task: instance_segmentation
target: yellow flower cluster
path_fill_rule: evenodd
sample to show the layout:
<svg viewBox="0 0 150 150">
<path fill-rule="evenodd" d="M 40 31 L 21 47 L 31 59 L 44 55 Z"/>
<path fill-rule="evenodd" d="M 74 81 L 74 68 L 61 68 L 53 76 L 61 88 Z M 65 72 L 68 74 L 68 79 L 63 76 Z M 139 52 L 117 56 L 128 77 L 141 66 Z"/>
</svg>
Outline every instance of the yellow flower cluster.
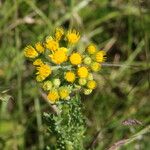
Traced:
<svg viewBox="0 0 150 150">
<path fill-rule="evenodd" d="M 80 53 L 75 47 L 80 38 L 79 34 L 76 30 L 72 30 L 66 31 L 62 28 L 56 28 L 55 32 L 53 36 L 49 36 L 42 42 L 37 42 L 34 46 L 28 45 L 24 50 L 24 55 L 32 61 L 37 71 L 36 74 L 36 80 L 41 83 L 43 90 L 47 93 L 47 97 L 51 104 L 56 103 L 61 101 L 70 99 L 70 94 L 75 91 L 80 89 L 86 95 L 91 94 L 92 90 L 96 88 L 96 82 L 93 77 L 93 72 L 98 72 L 101 68 L 101 63 L 105 62 L 106 56 L 105 51 L 97 49 L 96 45 L 92 44 L 88 45 L 84 52 Z"/>
</svg>

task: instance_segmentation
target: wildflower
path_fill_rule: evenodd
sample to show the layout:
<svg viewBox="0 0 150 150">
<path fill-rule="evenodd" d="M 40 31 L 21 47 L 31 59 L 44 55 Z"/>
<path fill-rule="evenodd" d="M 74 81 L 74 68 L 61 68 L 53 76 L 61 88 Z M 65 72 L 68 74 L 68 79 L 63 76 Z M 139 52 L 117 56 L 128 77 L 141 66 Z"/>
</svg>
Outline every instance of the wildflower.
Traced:
<svg viewBox="0 0 150 150">
<path fill-rule="evenodd" d="M 43 84 L 43 89 L 46 91 L 48 91 L 52 89 L 52 82 L 50 81 L 45 81 Z"/>
<path fill-rule="evenodd" d="M 43 65 L 43 63 L 41 59 L 36 59 L 33 63 L 34 66 L 39 66 Z"/>
<path fill-rule="evenodd" d="M 45 45 L 47 49 L 52 50 L 50 51 L 55 52 L 59 47 L 59 43 L 52 38 L 53 37 L 48 37 L 46 40 L 46 41 Z"/>
<path fill-rule="evenodd" d="M 71 71 L 69 71 L 65 73 L 65 77 L 64 78 L 69 82 L 73 83 L 75 80 L 75 74 Z"/>
<path fill-rule="evenodd" d="M 84 64 L 89 65 L 90 65 L 92 60 L 91 59 L 90 57 L 85 57 L 84 60 Z"/>
<path fill-rule="evenodd" d="M 88 80 L 87 86 L 88 88 L 93 90 L 94 89 L 96 88 L 96 82 L 94 80 L 90 80 L 89 82 Z"/>
<path fill-rule="evenodd" d="M 81 78 L 86 78 L 88 75 L 88 69 L 86 67 L 82 66 L 83 67 L 79 67 L 77 71 L 78 76 Z"/>
<path fill-rule="evenodd" d="M 100 63 L 105 61 L 106 57 L 104 56 L 106 55 L 105 51 L 102 50 L 98 52 L 95 54 L 95 57 L 96 61 Z"/>
<path fill-rule="evenodd" d="M 73 44 L 77 43 L 80 38 L 80 37 L 79 33 L 75 30 L 72 30 L 68 31 L 68 32 L 66 36 L 67 40 L 70 44 Z"/>
<path fill-rule="evenodd" d="M 45 49 L 41 43 L 39 42 L 35 44 L 35 47 L 38 53 L 43 53 Z"/>
<path fill-rule="evenodd" d="M 63 28 L 56 28 L 55 35 L 55 37 L 56 41 L 60 41 L 60 40 L 64 34 L 64 32 Z"/>
<path fill-rule="evenodd" d="M 83 86 L 87 83 L 86 79 L 82 78 L 79 79 L 79 84 Z"/>
<path fill-rule="evenodd" d="M 61 87 L 60 86 L 59 91 L 60 98 L 65 100 L 69 97 L 70 91 L 68 87 L 64 86 L 65 87 Z"/>
<path fill-rule="evenodd" d="M 97 72 L 100 70 L 101 66 L 99 63 L 95 62 L 94 61 L 91 65 L 91 67 L 92 71 Z"/>
<path fill-rule="evenodd" d="M 96 46 L 94 44 L 90 44 L 87 48 L 88 53 L 90 54 L 94 54 L 96 51 Z"/>
<path fill-rule="evenodd" d="M 66 52 L 64 50 L 60 49 L 58 49 L 58 50 L 53 53 L 54 54 L 49 55 L 49 56 L 55 64 L 60 64 L 66 61 L 68 57 L 67 56 Z"/>
<path fill-rule="evenodd" d="M 38 72 L 36 74 L 38 75 L 37 80 L 38 78 L 41 82 L 42 81 L 51 74 L 51 70 L 50 66 L 47 65 L 47 64 L 43 64 L 45 65 L 42 65 L 38 67 L 37 68 Z"/>
<path fill-rule="evenodd" d="M 59 87 L 61 83 L 60 79 L 57 79 L 57 78 L 53 80 L 53 83 L 55 87 Z"/>
<path fill-rule="evenodd" d="M 81 64 L 82 58 L 80 54 L 78 53 L 74 53 L 70 56 L 70 60 L 71 64 L 76 65 L 77 65 Z"/>
<path fill-rule="evenodd" d="M 52 104 L 55 103 L 58 99 L 59 101 L 59 95 L 57 90 L 55 89 L 51 89 L 53 90 L 49 90 L 51 91 L 49 92 L 47 97 L 51 104 L 52 102 Z"/>
<path fill-rule="evenodd" d="M 25 57 L 32 58 L 34 58 L 38 56 L 38 54 L 36 50 L 30 45 L 28 46 L 24 49 L 24 53 Z"/>
<path fill-rule="evenodd" d="M 91 94 L 92 90 L 93 89 L 84 89 L 84 94 L 87 95 Z"/>
</svg>

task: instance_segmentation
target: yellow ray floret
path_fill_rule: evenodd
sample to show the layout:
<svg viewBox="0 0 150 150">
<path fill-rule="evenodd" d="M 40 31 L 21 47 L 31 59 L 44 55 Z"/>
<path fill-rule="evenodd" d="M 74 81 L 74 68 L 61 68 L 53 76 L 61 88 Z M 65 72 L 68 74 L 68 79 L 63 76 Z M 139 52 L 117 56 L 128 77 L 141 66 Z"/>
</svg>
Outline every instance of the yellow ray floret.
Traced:
<svg viewBox="0 0 150 150">
<path fill-rule="evenodd" d="M 66 37 L 68 42 L 71 44 L 73 44 L 77 43 L 80 38 L 80 37 L 79 33 L 75 30 L 69 30 L 67 33 Z"/>
<path fill-rule="evenodd" d="M 48 37 L 46 40 L 46 41 L 45 45 L 47 49 L 52 50 L 50 51 L 55 52 L 59 47 L 59 43 L 52 38 L 53 37 Z"/>
<path fill-rule="evenodd" d="M 88 88 L 93 90 L 94 89 L 96 88 L 96 82 L 94 80 L 90 80 L 89 82 L 88 80 L 87 86 Z"/>
<path fill-rule="evenodd" d="M 46 64 L 45 64 L 43 65 L 42 65 L 38 67 L 37 68 L 38 72 L 36 74 L 38 75 L 37 78 L 38 79 L 41 81 L 43 81 L 43 80 L 47 78 L 45 77 L 48 77 L 51 73 L 52 72 L 50 66 Z"/>
<path fill-rule="evenodd" d="M 39 42 L 35 44 L 35 47 L 38 53 L 43 53 L 45 49 L 42 44 L 42 43 Z"/>
<path fill-rule="evenodd" d="M 49 92 L 47 97 L 51 104 L 54 104 L 58 99 L 59 101 L 59 95 L 57 90 L 55 89 L 51 89 L 53 90 L 49 90 L 51 91 Z"/>
<path fill-rule="evenodd" d="M 78 53 L 73 53 L 72 55 L 71 53 L 70 60 L 71 64 L 76 65 L 77 65 L 81 64 L 82 60 L 82 58 L 80 54 Z"/>
<path fill-rule="evenodd" d="M 24 53 L 25 57 L 32 58 L 34 58 L 38 56 L 38 54 L 36 50 L 30 45 L 28 46 L 24 49 Z"/>
<path fill-rule="evenodd" d="M 56 28 L 55 33 L 55 37 L 56 41 L 60 41 L 61 39 L 64 34 L 64 32 L 63 28 Z"/>
<path fill-rule="evenodd" d="M 64 78 L 69 82 L 73 83 L 75 80 L 75 74 L 71 71 L 69 71 L 65 73 L 65 77 Z"/>
<path fill-rule="evenodd" d="M 67 57 L 68 59 L 67 54 L 64 47 L 62 50 L 61 48 L 59 49 L 52 54 L 50 55 L 49 56 L 54 63 L 56 64 L 60 64 L 66 61 L 67 61 Z"/>
<path fill-rule="evenodd" d="M 44 64 L 41 59 L 36 59 L 33 63 L 34 66 L 40 66 Z"/>
<path fill-rule="evenodd" d="M 60 98 L 65 100 L 68 99 L 70 92 L 69 88 L 66 86 L 62 87 L 61 88 L 60 86 L 59 91 Z"/>
<path fill-rule="evenodd" d="M 95 57 L 96 61 L 100 63 L 105 61 L 106 59 L 105 54 L 106 56 L 106 52 L 102 50 L 98 52 L 95 54 Z"/>
<path fill-rule="evenodd" d="M 101 65 L 99 63 L 95 62 L 94 61 L 91 65 L 91 70 L 95 72 L 97 72 L 101 69 Z"/>
<path fill-rule="evenodd" d="M 94 54 L 96 51 L 96 46 L 94 44 L 90 44 L 87 48 L 88 53 L 90 54 Z"/>
<path fill-rule="evenodd" d="M 86 78 L 88 75 L 88 69 L 86 67 L 82 66 L 83 67 L 79 67 L 77 71 L 78 76 L 81 78 Z"/>
</svg>

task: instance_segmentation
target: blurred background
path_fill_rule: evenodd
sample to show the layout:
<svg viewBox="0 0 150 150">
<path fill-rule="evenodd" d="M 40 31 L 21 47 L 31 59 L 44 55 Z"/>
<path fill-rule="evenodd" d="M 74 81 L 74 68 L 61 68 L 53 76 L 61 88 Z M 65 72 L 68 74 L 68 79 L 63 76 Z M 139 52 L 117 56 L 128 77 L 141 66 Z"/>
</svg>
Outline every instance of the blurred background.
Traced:
<svg viewBox="0 0 150 150">
<path fill-rule="evenodd" d="M 85 137 L 85 145 L 86 149 L 102 150 L 107 149 L 113 145 L 117 141 L 128 138 L 132 141 L 121 148 L 123 150 L 149 150 L 150 146 L 147 128 L 150 122 L 150 108 L 148 102 L 150 98 L 150 55 L 149 51 L 150 19 L 150 0 L 42 0 L 0 0 L 0 150 L 33 150 L 44 149 L 45 146 L 50 144 L 52 140 L 47 133 L 42 116 L 43 112 L 50 111 L 49 106 L 45 102 L 38 91 L 38 86 L 34 80 L 33 73 L 34 70 L 31 64 L 23 57 L 23 48 L 28 44 L 33 44 L 38 41 L 43 39 L 48 35 L 52 34 L 55 28 L 59 26 L 66 28 L 77 28 L 82 36 L 79 47 L 82 48 L 90 42 L 97 44 L 99 49 L 105 49 L 107 52 L 107 61 L 100 72 L 96 77 L 98 83 L 98 87 L 92 95 L 88 96 L 82 96 L 82 100 L 84 108 L 84 115 L 86 116 L 87 130 Z M 132 140 L 137 132 L 139 136 L 136 140 Z M 145 128 L 147 132 L 141 133 Z"/>
</svg>

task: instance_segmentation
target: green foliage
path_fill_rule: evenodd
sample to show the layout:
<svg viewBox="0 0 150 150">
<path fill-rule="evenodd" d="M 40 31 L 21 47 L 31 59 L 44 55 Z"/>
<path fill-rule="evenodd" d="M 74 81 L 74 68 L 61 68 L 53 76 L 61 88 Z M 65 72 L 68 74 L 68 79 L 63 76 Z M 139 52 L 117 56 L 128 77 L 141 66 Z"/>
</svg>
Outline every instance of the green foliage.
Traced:
<svg viewBox="0 0 150 150">
<path fill-rule="evenodd" d="M 62 103 L 58 104 L 58 108 L 59 112 L 56 116 L 56 114 L 49 114 L 45 113 L 44 115 L 48 128 L 49 126 L 49 131 L 52 135 L 56 137 L 57 143 L 57 145 L 56 146 L 50 146 L 51 149 L 55 149 L 53 148 L 55 147 L 56 150 L 83 150 L 83 139 L 85 131 L 85 125 L 84 118 L 82 114 L 81 100 L 80 99 L 78 95 L 72 97 L 71 100 L 65 103 Z"/>
<path fill-rule="evenodd" d="M 38 88 L 34 81 L 32 66 L 23 58 L 23 49 L 27 44 L 36 42 L 43 39 L 59 25 L 65 28 L 75 28 L 79 29 L 82 36 L 82 41 L 78 48 L 82 50 L 89 41 L 97 43 L 99 49 L 104 48 L 107 52 L 107 62 L 100 73 L 96 77 L 98 86 L 95 92 L 90 96 L 81 96 L 82 104 L 85 108 L 84 113 L 87 129 L 85 133 L 84 143 L 85 147 L 89 146 L 91 149 L 100 150 L 107 149 L 116 142 L 125 138 L 130 139 L 134 135 L 147 127 L 150 123 L 149 110 L 150 65 L 149 58 L 150 54 L 149 50 L 150 44 L 150 19 L 149 0 L 54 0 L 1 0 L 0 5 L 0 93 L 0 149 L 9 150 L 16 149 L 43 150 L 44 146 L 53 144 L 55 146 L 55 139 L 52 135 L 47 135 L 41 114 L 51 110 L 49 106 L 43 99 L 38 91 Z M 150 148 L 149 136 L 146 134 L 142 134 L 135 140 L 127 144 L 121 149 L 126 150 L 140 149 L 149 150 Z M 131 126 L 126 126 L 122 125 L 122 121 L 129 118 L 134 118 L 143 122 L 143 125 Z M 95 138 L 95 134 L 100 131 L 99 137 Z M 94 144 L 89 145 L 93 139 L 96 140 Z M 1 93 L 6 90 L 8 92 Z M 10 97 L 14 98 L 11 101 Z"/>
</svg>

